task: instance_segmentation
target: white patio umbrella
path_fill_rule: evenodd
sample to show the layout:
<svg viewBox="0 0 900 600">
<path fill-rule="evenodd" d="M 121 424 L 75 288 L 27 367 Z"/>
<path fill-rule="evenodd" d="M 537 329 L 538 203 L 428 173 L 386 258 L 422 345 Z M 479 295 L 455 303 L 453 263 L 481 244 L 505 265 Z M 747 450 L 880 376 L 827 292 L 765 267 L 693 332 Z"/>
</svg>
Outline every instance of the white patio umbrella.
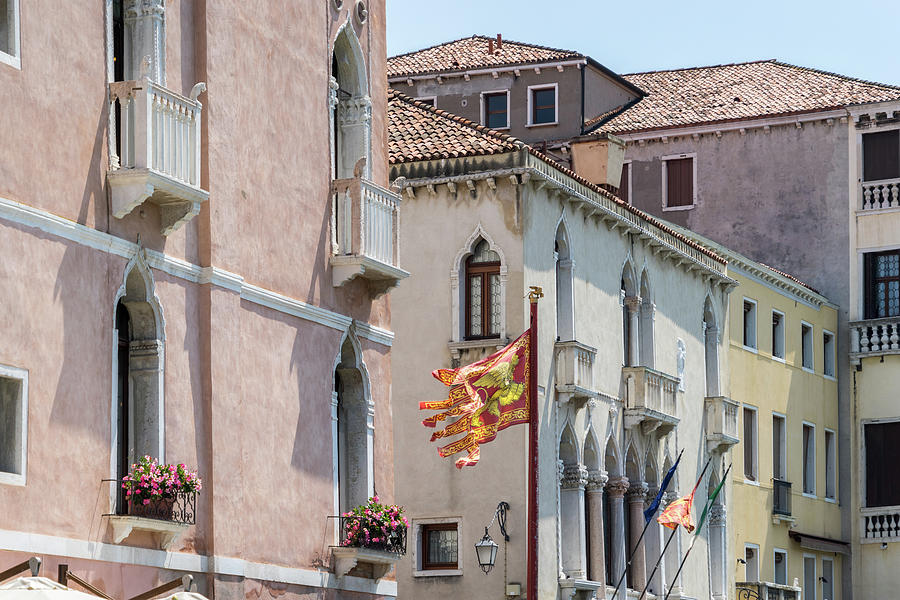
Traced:
<svg viewBox="0 0 900 600">
<path fill-rule="evenodd" d="M 0 600 L 99 600 L 98 597 L 76 590 L 71 589 L 59 583 L 44 577 L 20 577 L 0 585 Z"/>
</svg>

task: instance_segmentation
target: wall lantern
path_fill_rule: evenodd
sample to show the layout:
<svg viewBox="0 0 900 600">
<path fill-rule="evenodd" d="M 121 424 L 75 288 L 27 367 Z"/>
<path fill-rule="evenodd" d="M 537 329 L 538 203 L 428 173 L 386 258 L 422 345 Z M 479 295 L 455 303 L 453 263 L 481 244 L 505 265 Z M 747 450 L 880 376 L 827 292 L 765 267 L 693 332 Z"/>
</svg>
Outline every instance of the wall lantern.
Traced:
<svg viewBox="0 0 900 600">
<path fill-rule="evenodd" d="M 493 541 L 489 533 L 489 529 L 497 519 L 501 534 L 506 542 L 510 539 L 505 529 L 506 519 L 506 513 L 510 509 L 510 505 L 506 502 L 500 502 L 490 523 L 485 529 L 485 533 L 482 539 L 475 544 L 475 549 L 479 565 L 485 574 L 489 572 L 494 566 L 498 549 L 498 545 Z"/>
</svg>

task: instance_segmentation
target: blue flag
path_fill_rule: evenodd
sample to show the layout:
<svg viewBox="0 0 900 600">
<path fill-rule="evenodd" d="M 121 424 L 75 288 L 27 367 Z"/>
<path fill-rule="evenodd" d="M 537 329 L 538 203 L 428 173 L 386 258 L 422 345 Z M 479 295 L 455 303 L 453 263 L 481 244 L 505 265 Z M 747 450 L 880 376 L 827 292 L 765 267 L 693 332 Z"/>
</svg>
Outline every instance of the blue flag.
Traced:
<svg viewBox="0 0 900 600">
<path fill-rule="evenodd" d="M 682 450 L 673 466 L 669 469 L 664 478 L 657 494 L 654 500 L 644 512 L 645 521 L 648 522 L 652 519 L 659 507 L 662 497 L 666 490 L 678 466 L 683 450 Z"/>
</svg>

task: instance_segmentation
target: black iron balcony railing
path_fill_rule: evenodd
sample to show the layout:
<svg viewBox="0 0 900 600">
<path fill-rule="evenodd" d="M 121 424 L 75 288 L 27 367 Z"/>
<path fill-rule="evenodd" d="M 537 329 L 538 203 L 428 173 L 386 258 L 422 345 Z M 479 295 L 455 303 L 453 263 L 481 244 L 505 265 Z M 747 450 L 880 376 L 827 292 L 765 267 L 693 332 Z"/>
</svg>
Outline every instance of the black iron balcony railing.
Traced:
<svg viewBox="0 0 900 600">
<path fill-rule="evenodd" d="M 407 548 L 407 528 L 402 526 L 385 533 L 380 523 L 375 520 L 355 516 L 345 517 L 340 518 L 340 547 L 357 547 L 404 555 Z M 365 530 L 369 530 L 366 536 Z"/>
<path fill-rule="evenodd" d="M 171 498 L 163 498 L 151 500 L 146 504 L 141 500 L 132 500 L 127 498 L 122 487 L 122 480 L 104 480 L 116 486 L 116 501 L 115 514 L 107 516 L 133 516 L 189 525 L 196 525 L 197 503 L 197 492 L 178 492 Z"/>
<path fill-rule="evenodd" d="M 791 482 L 778 479 L 773 479 L 773 513 L 778 515 L 791 516 Z"/>
</svg>

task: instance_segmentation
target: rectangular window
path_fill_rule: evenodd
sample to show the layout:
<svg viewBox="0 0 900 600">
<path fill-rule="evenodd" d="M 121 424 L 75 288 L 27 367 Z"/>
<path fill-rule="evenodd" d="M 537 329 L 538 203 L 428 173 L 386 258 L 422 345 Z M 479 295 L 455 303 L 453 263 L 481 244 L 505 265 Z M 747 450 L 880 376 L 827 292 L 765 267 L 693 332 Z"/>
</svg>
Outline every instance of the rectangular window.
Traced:
<svg viewBox="0 0 900 600">
<path fill-rule="evenodd" d="M 507 90 L 501 92 L 486 93 L 482 95 L 483 107 L 483 123 L 488 127 L 494 129 L 504 129 L 509 127 L 508 115 L 509 109 Z"/>
<path fill-rule="evenodd" d="M 900 250 L 893 250 L 887 252 L 866 254 L 864 262 L 865 318 L 869 319 L 900 316 Z"/>
<path fill-rule="evenodd" d="M 802 450 L 803 468 L 802 472 L 803 482 L 803 494 L 815 495 L 815 470 L 816 466 L 815 447 L 815 428 L 813 425 L 804 423 L 802 431 L 802 442 L 803 446 Z"/>
<path fill-rule="evenodd" d="M 814 556 L 804 555 L 803 562 L 803 600 L 817 600 L 817 594 L 816 559 Z"/>
<path fill-rule="evenodd" d="M 20 57 L 20 35 L 19 12 L 19 0 L 0 0 L 0 63 L 4 63 L 16 68 L 21 68 Z"/>
<path fill-rule="evenodd" d="M 779 549 L 774 549 L 774 583 L 782 585 L 787 585 L 787 552 Z"/>
<path fill-rule="evenodd" d="M 745 298 L 743 304 L 743 345 L 748 348 L 757 349 L 756 334 L 756 302 Z"/>
<path fill-rule="evenodd" d="M 801 350 L 802 368 L 809 370 L 814 370 L 813 340 L 813 330 L 812 326 L 806 323 L 801 323 Z"/>
<path fill-rule="evenodd" d="M 421 565 L 423 570 L 458 569 L 458 523 L 441 523 L 422 525 L 421 534 Z"/>
<path fill-rule="evenodd" d="M 744 476 L 746 480 L 758 482 L 757 463 L 757 414 L 756 409 L 745 406 L 743 409 L 743 436 Z"/>
<path fill-rule="evenodd" d="M 822 600 L 834 600 L 834 596 L 833 592 L 834 588 L 833 573 L 833 559 L 822 558 Z"/>
<path fill-rule="evenodd" d="M 825 429 L 825 450 L 826 468 L 825 497 L 832 500 L 836 499 L 836 439 L 835 432 Z"/>
<path fill-rule="evenodd" d="M 745 547 L 745 581 L 751 582 L 755 582 L 759 581 L 758 554 L 759 551 L 758 546 L 747 544 Z"/>
<path fill-rule="evenodd" d="M 824 375 L 831 377 L 835 377 L 835 341 L 834 334 L 824 330 L 823 335 Z"/>
<path fill-rule="evenodd" d="M 625 162 L 623 165 L 622 172 L 618 189 L 618 195 L 626 204 L 630 204 L 630 163 Z"/>
<path fill-rule="evenodd" d="M 25 485 L 27 447 L 27 414 L 28 374 L 25 370 L 0 365 L 0 483 L 19 485 Z"/>
<path fill-rule="evenodd" d="M 785 417 L 781 415 L 773 414 L 773 477 L 783 481 L 787 481 L 786 456 L 786 428 Z"/>
<path fill-rule="evenodd" d="M 900 456 L 900 421 L 884 423 L 870 423 L 864 425 L 865 483 L 866 498 L 865 507 L 895 506 L 900 505 L 900 480 L 897 476 L 897 461 Z"/>
<path fill-rule="evenodd" d="M 778 311 L 772 311 L 772 356 L 780 359 L 784 359 L 784 314 Z"/>
<path fill-rule="evenodd" d="M 414 99 L 420 102 L 429 105 L 437 109 L 437 96 L 429 96 L 427 97 L 418 97 Z"/>
<path fill-rule="evenodd" d="M 883 132 L 863 134 L 863 163 L 864 181 L 875 181 L 900 177 L 900 131 L 893 130 Z"/>
<path fill-rule="evenodd" d="M 528 125 L 555 124 L 557 121 L 557 87 L 555 84 L 551 86 L 533 87 L 528 88 L 529 118 Z"/>
<path fill-rule="evenodd" d="M 664 160 L 664 208 L 674 209 L 688 208 L 694 206 L 694 157 L 685 158 L 673 158 Z"/>
</svg>

